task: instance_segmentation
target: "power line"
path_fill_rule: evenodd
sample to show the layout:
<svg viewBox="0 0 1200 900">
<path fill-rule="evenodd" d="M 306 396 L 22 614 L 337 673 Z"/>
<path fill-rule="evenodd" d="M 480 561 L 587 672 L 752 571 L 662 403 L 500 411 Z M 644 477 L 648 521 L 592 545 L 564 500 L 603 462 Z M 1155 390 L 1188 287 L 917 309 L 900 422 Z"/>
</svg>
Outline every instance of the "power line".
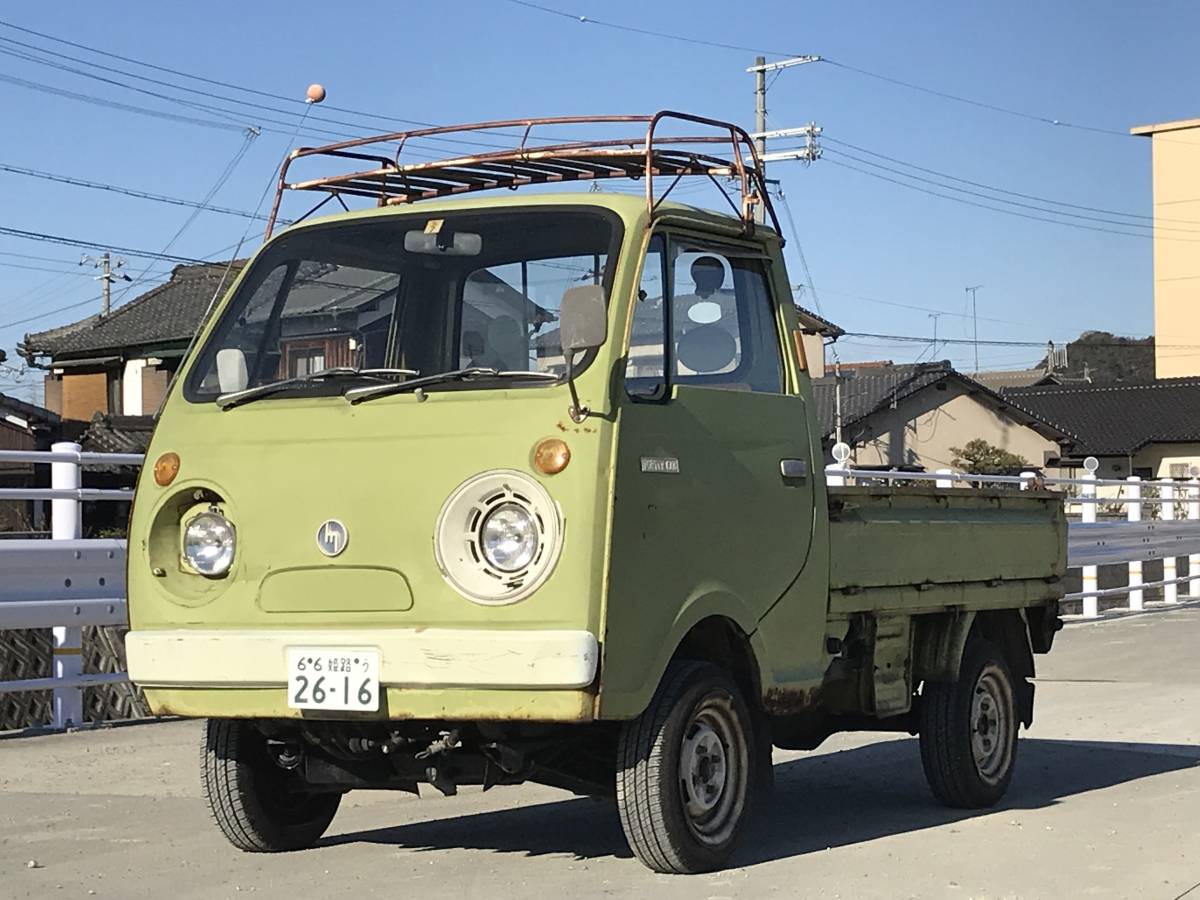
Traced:
<svg viewBox="0 0 1200 900">
<path fill-rule="evenodd" d="M 1084 345 L 1088 347 L 1110 348 L 1151 347 L 1158 349 L 1189 349 L 1200 348 L 1199 344 L 1166 344 L 1162 343 L 1140 344 L 1129 342 L 1141 342 L 1148 339 L 1143 337 L 1123 336 L 1126 341 L 1093 342 L 1088 340 Z M 1024 347 L 1032 347 L 1045 348 L 1047 341 L 984 340 L 960 339 L 937 337 L 938 343 L 942 344 L 963 345 L 971 346 L 977 343 L 981 346 Z M 930 336 L 920 336 L 854 332 L 847 331 L 844 336 L 855 338 L 865 338 L 898 343 L 929 343 L 934 339 Z M 1055 341 L 1056 344 L 1071 344 L 1075 341 Z"/>
<path fill-rule="evenodd" d="M 308 108 L 306 102 L 297 98 L 200 75 L 126 56 L 0 20 L 0 26 L 93 54 L 198 82 L 292 104 L 298 104 Z M 191 88 L 87 61 L 7 38 L 2 40 L 87 65 L 91 65 L 160 85 L 210 97 L 217 97 L 240 105 L 256 107 L 291 116 L 302 115 L 298 110 L 294 112 L 239 99 L 214 95 L 209 91 L 197 91 Z M 354 116 L 411 127 L 438 127 L 435 123 L 383 115 L 323 103 L 324 108 Z M 444 136 L 431 136 L 419 139 L 425 141 L 499 148 L 507 146 L 467 138 Z M 313 120 L 345 125 L 370 131 L 378 130 L 376 126 L 365 127 L 363 122 L 346 122 L 323 116 L 311 116 Z M 487 129 L 479 133 L 499 136 L 522 138 L 521 134 Z M 547 135 L 528 138 L 534 141 L 568 139 Z"/>
<path fill-rule="evenodd" d="M 871 71 L 825 57 L 824 62 L 832 66 L 861 75 L 923 93 L 960 103 L 1052 126 L 1118 136 L 1126 138 L 1130 137 L 1129 132 L 1069 122 L 1064 120 L 1026 112 L 1017 109 L 961 96 Z"/>
<path fill-rule="evenodd" d="M 101 182 L 97 182 L 66 175 L 38 170 L 4 163 L 0 163 L 0 171 L 23 176 L 41 179 L 75 186 L 115 193 L 141 199 L 194 208 L 200 205 L 197 201 L 184 199 Z M 248 211 L 212 205 L 208 205 L 207 211 L 246 218 L 254 217 Z M 257 219 L 266 220 L 266 215 L 258 215 Z"/>
<path fill-rule="evenodd" d="M 1124 131 L 1072 122 L 963 96 L 910 82 L 822 56 L 820 61 L 843 70 L 944 99 L 1051 126 L 1129 138 L 1130 134 Z M 603 20 L 541 5 L 527 0 L 507 0 L 508 3 L 587 25 L 593 25 L 705 47 L 783 57 L 800 55 L 792 51 L 772 50 L 710 41 Z"/>
<path fill-rule="evenodd" d="M 830 152 L 855 162 L 905 177 L 923 183 L 990 201 L 1068 218 L 1113 225 L 1126 228 L 1152 229 L 1153 225 L 1137 222 L 1127 222 L 1114 219 L 1058 210 L 1024 202 L 997 197 L 981 192 L 958 187 L 936 180 L 912 174 L 835 149 L 825 148 Z M 1200 229 L 1175 228 L 1159 226 L 1158 231 L 1169 231 L 1196 234 L 1200 234 Z M 1133 235 L 1147 237 L 1152 235 L 1137 232 L 1129 232 Z M 961 181 L 952 177 L 935 173 L 941 177 Z M 1050 204 L 1055 201 L 1042 201 Z"/>
<path fill-rule="evenodd" d="M 243 126 L 163 111 L 63 89 L 37 82 L 30 81 L 6 74 L 0 72 L 0 80 L 21 87 L 121 111 L 130 112 L 176 122 L 223 130 L 242 131 Z"/>
<path fill-rule="evenodd" d="M 44 54 L 175 90 L 200 95 L 210 100 L 219 100 L 254 108 L 252 115 L 266 123 L 290 127 L 295 122 L 261 117 L 261 110 L 296 118 L 300 113 L 246 100 L 242 100 L 141 75 L 91 61 L 84 60 L 0 36 L 0 42 L 17 45 Z M 236 119 L 250 114 L 239 110 L 230 110 L 225 107 L 178 98 L 32 55 L 0 47 L 0 53 L 33 62 L 59 70 L 154 97 L 180 103 L 199 110 Z M 352 138 L 361 135 L 362 123 L 348 122 L 320 116 L 309 116 L 310 120 L 349 126 L 357 130 L 351 132 L 311 129 L 338 138 Z M 502 145 L 463 139 L 462 143 L 495 148 Z"/>
<path fill-rule="evenodd" d="M 208 191 L 163 248 L 162 253 L 169 251 L 199 216 L 232 175 L 238 165 L 245 156 L 251 144 L 257 136 L 258 132 L 249 128 L 245 134 L 243 142 L 224 168 Z M 134 285 L 144 279 L 152 264 L 151 262 L 138 275 L 134 282 L 126 286 L 117 297 L 118 303 Z M 254 220 L 252 216 L 247 225 L 247 231 Z"/>
<path fill-rule="evenodd" d="M 822 291 L 828 293 L 877 304 L 963 319 L 972 319 L 971 314 L 958 313 L 938 308 L 924 306 L 877 298 L 849 292 L 834 290 L 823 286 Z M 1023 325 L 1028 324 L 1005 319 L 981 316 L 978 320 L 1011 325 Z M 812 284 L 800 283 L 798 286 L 812 289 Z M 939 337 L 939 343 L 943 342 Z"/>
<path fill-rule="evenodd" d="M 923 193 L 975 207 L 1035 221 L 1039 221 L 1057 225 L 1096 232 L 1146 239 L 1152 239 L 1153 235 L 1119 230 L 1040 216 L 986 204 L 956 196 L 935 191 L 875 172 L 832 159 L 825 159 L 828 164 L 853 171 Z M 1169 240 L 1200 243 L 1200 239 L 1173 238 L 1163 237 L 1162 240 Z"/>
<path fill-rule="evenodd" d="M 80 271 L 65 271 L 51 267 L 7 262 L 0 262 L 0 267 L 7 269 L 14 269 L 53 273 L 75 276 L 82 276 L 93 277 L 89 273 Z"/>
<path fill-rule="evenodd" d="M 117 254 L 184 264 L 205 264 L 206 260 L 160 252 L 128 248 L 45 233 L 28 231 L 0 225 L 0 234 L 21 239 L 103 251 L 107 250 Z"/>
<path fill-rule="evenodd" d="M 102 301 L 102 296 L 99 295 L 85 300 L 76 302 L 21 319 L 0 323 L 0 329 L 5 329 L 30 322 L 83 306 L 96 303 Z"/>
<path fill-rule="evenodd" d="M 994 192 L 1069 208 L 1129 218 L 1143 219 L 1153 222 L 1170 222 L 1200 225 L 1200 220 L 1188 219 L 1175 219 L 1131 213 L 1072 203 L 1010 190 L 948 174 L 889 156 L 834 138 L 823 136 L 824 141 L 847 147 L 862 153 L 922 172 Z"/>
<path fill-rule="evenodd" d="M 784 57 L 800 55 L 792 52 L 770 50 L 711 41 L 611 22 L 548 7 L 525 0 L 506 0 L 511 4 L 550 14 L 584 24 L 595 25 L 611 29 L 706 47 Z"/>
</svg>

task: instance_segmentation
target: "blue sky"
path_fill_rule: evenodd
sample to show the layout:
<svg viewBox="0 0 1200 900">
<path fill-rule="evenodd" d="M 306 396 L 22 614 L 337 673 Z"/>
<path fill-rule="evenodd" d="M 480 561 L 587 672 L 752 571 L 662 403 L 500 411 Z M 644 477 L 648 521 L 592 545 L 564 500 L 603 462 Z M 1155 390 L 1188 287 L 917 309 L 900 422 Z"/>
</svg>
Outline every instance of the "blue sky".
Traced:
<svg viewBox="0 0 1200 900">
<path fill-rule="evenodd" d="M 789 69 L 771 83 L 770 126 L 822 125 L 828 154 L 810 167 L 794 162 L 773 164 L 797 224 L 787 260 L 793 283 L 805 281 L 795 247 L 803 248 L 822 313 L 851 331 L 930 336 L 935 325 L 928 312 L 888 303 L 937 309 L 940 337 L 969 337 L 965 285 L 978 285 L 979 338 L 1029 341 L 1066 340 L 1087 328 L 1142 335 L 1152 330 L 1152 259 L 1149 239 L 1042 222 L 967 205 L 962 200 L 1000 204 L 919 182 L 906 183 L 957 196 L 947 200 L 863 174 L 866 160 L 925 178 L 945 180 L 863 153 L 869 151 L 952 176 L 1055 201 L 1144 216 L 1151 214 L 1149 141 L 1120 134 L 1137 124 L 1200 116 L 1200 71 L 1194 64 L 1194 36 L 1200 32 L 1200 5 L 1189 2 L 1010 2 L 1005 4 L 764 2 L 746 7 L 702 0 L 683 6 L 587 0 L 544 0 L 541 5 L 609 22 L 761 50 L 821 55 L 837 63 L 1030 115 L 1102 130 L 1055 125 L 918 92 L 828 62 Z M 117 54 L 298 99 L 311 81 L 324 82 L 330 99 L 312 114 L 354 123 L 305 125 L 349 132 L 385 126 L 328 106 L 436 123 L 537 115 L 638 112 L 676 108 L 753 124 L 753 53 L 673 41 L 559 16 L 501 0 L 456 4 L 361 2 L 310 7 L 283 2 L 101 5 L 69 2 L 7 6 L 0 20 Z M 1 163 L 195 200 L 207 194 L 244 143 L 239 126 L 264 125 L 287 133 L 295 105 L 214 86 L 209 98 L 94 68 L 97 63 L 201 90 L 204 85 L 0 27 Z M 194 210 L 0 172 L 0 226 L 128 248 L 162 251 Z M 14 346 L 24 333 L 70 322 L 99 309 L 98 288 L 76 265 L 80 249 L 0 236 L 0 255 L 0 264 L 0 345 L 16 363 Z M 290 138 L 263 130 L 212 200 L 217 206 L 254 208 Z M 168 252 L 203 258 L 241 238 L 248 220 L 207 211 L 195 218 Z M 231 126 L 213 129 L 81 102 L 12 83 L 11 78 Z M 203 111 L 13 56 L 31 53 L 11 40 L 62 53 L 55 62 L 151 91 L 221 108 Z M 842 339 L 842 360 L 930 358 L 930 346 Z M 1036 348 L 996 347 L 980 350 L 984 367 L 1019 367 L 1041 357 Z M 1143 234 L 1137 219 L 1070 209 L 1105 221 L 1066 218 L 1070 223 Z M 935 352 L 970 370 L 972 348 L 950 345 Z M 126 272 L 164 273 L 171 264 L 129 257 Z M 35 394 L 0 369 L 0 390 L 27 397 Z M 240 106 L 223 97 L 286 108 L 283 113 Z M 17 323 L 75 302 L 76 309 Z"/>
</svg>

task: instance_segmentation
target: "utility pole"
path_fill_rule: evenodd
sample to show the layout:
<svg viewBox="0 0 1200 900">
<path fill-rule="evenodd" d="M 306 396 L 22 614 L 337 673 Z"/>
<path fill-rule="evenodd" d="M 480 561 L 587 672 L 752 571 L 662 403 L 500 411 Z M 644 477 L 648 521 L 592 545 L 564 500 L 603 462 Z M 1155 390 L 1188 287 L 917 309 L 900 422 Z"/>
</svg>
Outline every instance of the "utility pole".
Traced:
<svg viewBox="0 0 1200 900">
<path fill-rule="evenodd" d="M 105 251 L 99 259 L 86 255 L 81 258 L 79 265 L 91 264 L 94 268 L 101 268 L 101 274 L 95 278 L 102 282 L 102 307 L 101 316 L 107 316 L 111 310 L 111 285 L 114 280 L 133 281 L 128 274 L 113 272 L 114 264 L 109 252 Z M 123 268 L 125 261 L 119 257 L 115 262 L 115 269 Z"/>
<path fill-rule="evenodd" d="M 970 294 L 972 307 L 974 355 L 974 371 L 977 375 L 979 371 L 978 324 L 976 302 L 976 292 L 982 285 L 966 286 L 965 291 Z"/>
<path fill-rule="evenodd" d="M 933 339 L 931 347 L 931 360 L 935 360 L 937 352 L 938 338 L 938 320 L 945 313 L 929 313 L 927 317 L 933 319 Z"/>
<path fill-rule="evenodd" d="M 757 56 L 755 62 L 754 70 L 755 78 L 755 145 L 764 182 L 766 178 L 764 157 L 766 152 L 766 80 L 765 57 Z M 754 211 L 756 224 L 764 224 L 766 220 L 766 214 L 765 203 L 759 202 Z"/>
<path fill-rule="evenodd" d="M 768 71 L 773 71 L 797 65 L 820 61 L 822 57 L 809 55 L 791 58 L 767 64 L 764 56 L 756 57 L 754 65 L 746 70 L 755 74 L 755 127 L 754 140 L 760 168 L 765 183 L 766 125 L 766 100 L 767 90 L 766 75 Z M 765 203 L 758 203 L 755 210 L 755 219 L 757 223 L 764 224 L 766 220 Z"/>
<path fill-rule="evenodd" d="M 841 387 L 842 383 L 841 368 L 840 360 L 835 362 L 834 368 L 835 374 L 835 443 L 842 443 L 842 409 L 841 404 L 842 394 Z"/>
</svg>

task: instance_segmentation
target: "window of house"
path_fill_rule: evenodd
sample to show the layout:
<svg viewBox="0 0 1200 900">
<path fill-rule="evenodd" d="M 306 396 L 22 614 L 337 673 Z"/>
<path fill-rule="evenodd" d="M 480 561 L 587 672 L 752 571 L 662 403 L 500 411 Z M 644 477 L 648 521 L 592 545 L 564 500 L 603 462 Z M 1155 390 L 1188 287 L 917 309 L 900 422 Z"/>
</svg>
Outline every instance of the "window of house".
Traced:
<svg viewBox="0 0 1200 900">
<path fill-rule="evenodd" d="M 669 370 L 671 382 L 718 388 L 776 393 L 783 392 L 783 367 L 769 286 L 763 259 L 734 249 L 682 239 L 663 240 L 658 236 L 649 248 L 634 316 L 632 337 L 626 375 L 627 390 L 634 396 L 652 395 L 662 388 L 664 367 Z M 669 345 L 662 337 L 669 332 Z"/>
</svg>

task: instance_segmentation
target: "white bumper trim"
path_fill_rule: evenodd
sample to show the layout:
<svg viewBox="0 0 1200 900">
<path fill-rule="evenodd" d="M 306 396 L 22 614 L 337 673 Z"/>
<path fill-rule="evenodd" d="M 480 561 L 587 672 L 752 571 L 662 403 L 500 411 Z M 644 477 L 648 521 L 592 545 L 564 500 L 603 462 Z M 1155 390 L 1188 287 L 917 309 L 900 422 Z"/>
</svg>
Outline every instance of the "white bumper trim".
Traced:
<svg viewBox="0 0 1200 900">
<path fill-rule="evenodd" d="M 125 637 L 130 679 L 143 687 L 275 687 L 287 684 L 286 651 L 289 646 L 377 648 L 381 653 L 380 678 L 384 686 L 580 689 L 591 684 L 597 671 L 599 647 L 596 637 L 588 631 L 549 630 L 521 631 L 407 628 L 358 630 L 206 630 L 196 629 L 132 631 Z"/>
</svg>

